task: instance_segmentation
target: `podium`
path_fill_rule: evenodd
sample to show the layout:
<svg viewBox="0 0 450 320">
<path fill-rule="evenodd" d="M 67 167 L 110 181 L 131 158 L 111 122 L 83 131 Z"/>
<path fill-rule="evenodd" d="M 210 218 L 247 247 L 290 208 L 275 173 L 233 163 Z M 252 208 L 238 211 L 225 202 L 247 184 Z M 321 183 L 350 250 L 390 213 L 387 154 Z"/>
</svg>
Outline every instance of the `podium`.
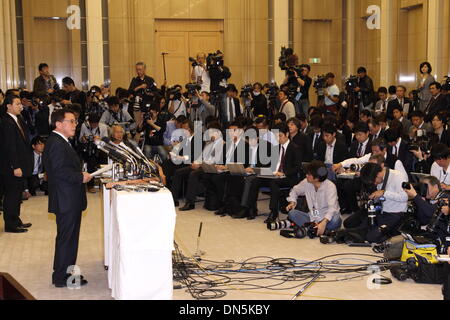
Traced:
<svg viewBox="0 0 450 320">
<path fill-rule="evenodd" d="M 176 213 L 171 192 L 165 188 L 157 192 L 134 192 L 118 191 L 114 189 L 108 190 L 104 184 L 103 189 L 105 262 L 108 272 L 108 281 L 109 287 L 112 291 L 112 297 L 118 300 L 171 300 L 173 296 L 172 252 L 174 248 L 174 235 L 176 219 Z"/>
<path fill-rule="evenodd" d="M 35 300 L 35 298 L 21 285 L 10 275 L 6 273 L 0 273 L 0 300 Z"/>
</svg>

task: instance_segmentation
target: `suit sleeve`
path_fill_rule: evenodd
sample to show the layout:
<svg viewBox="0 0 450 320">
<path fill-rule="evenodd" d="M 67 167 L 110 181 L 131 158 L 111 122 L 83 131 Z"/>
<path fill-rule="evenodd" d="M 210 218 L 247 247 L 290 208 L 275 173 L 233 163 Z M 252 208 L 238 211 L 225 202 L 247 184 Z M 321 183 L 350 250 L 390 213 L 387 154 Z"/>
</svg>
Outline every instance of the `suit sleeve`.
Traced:
<svg viewBox="0 0 450 320">
<path fill-rule="evenodd" d="M 9 167 L 13 170 L 21 168 L 19 162 L 19 156 L 16 145 L 15 136 L 16 138 L 15 128 L 13 128 L 10 124 L 5 121 L 4 128 L 2 131 L 3 133 L 3 137 L 10 137 L 9 139 L 5 139 L 4 142 L 5 157 L 7 157 L 8 168 Z"/>
<path fill-rule="evenodd" d="M 47 154 L 48 160 L 46 169 L 48 172 L 52 172 L 54 177 L 59 180 L 65 181 L 72 184 L 83 184 L 83 175 L 80 170 L 76 170 L 71 166 L 67 165 L 65 159 L 67 156 L 62 147 L 57 145 L 52 145 L 49 149 Z"/>
</svg>

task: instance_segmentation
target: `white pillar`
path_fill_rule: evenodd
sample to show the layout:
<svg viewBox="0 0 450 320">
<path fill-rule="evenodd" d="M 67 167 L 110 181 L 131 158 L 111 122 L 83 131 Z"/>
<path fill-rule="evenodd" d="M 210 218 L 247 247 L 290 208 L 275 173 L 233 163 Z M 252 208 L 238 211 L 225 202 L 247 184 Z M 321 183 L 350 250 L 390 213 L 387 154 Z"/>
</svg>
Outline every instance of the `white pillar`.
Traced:
<svg viewBox="0 0 450 320">
<path fill-rule="evenodd" d="M 89 86 L 104 84 L 104 71 L 103 38 L 102 8 L 102 0 L 86 0 L 86 16 L 87 38 L 88 69 L 89 81 Z"/>
<path fill-rule="evenodd" d="M 274 79 L 279 86 L 282 83 L 285 77 L 285 71 L 281 70 L 278 66 L 278 61 L 280 54 L 282 46 L 288 47 L 289 43 L 289 0 L 275 0 L 274 7 L 274 19 L 273 23 L 274 29 L 274 56 L 273 54 L 274 59 L 273 63 L 275 72 L 274 73 Z"/>
</svg>

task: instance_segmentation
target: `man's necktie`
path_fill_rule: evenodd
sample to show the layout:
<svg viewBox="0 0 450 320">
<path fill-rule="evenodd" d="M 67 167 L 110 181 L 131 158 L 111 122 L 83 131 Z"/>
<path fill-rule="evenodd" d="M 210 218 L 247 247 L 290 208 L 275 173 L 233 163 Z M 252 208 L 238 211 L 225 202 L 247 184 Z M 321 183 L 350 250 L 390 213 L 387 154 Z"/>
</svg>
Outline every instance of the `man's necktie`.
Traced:
<svg viewBox="0 0 450 320">
<path fill-rule="evenodd" d="M 362 157 L 362 152 L 363 144 L 361 143 L 360 142 L 359 147 L 357 152 L 357 156 L 358 158 Z"/>
<path fill-rule="evenodd" d="M 229 118 L 229 122 L 231 122 L 235 119 L 233 119 L 233 115 L 232 100 L 231 99 L 233 98 L 228 98 L 228 106 Z"/>
<path fill-rule="evenodd" d="M 394 146 L 394 154 L 397 158 L 398 156 L 398 150 L 397 146 Z"/>
<path fill-rule="evenodd" d="M 281 148 L 282 150 L 280 166 L 278 171 L 282 173 L 284 173 L 285 159 L 285 149 L 283 145 Z"/>
<path fill-rule="evenodd" d="M 22 120 L 20 116 L 18 116 L 17 119 L 17 124 L 20 132 L 24 140 L 26 140 L 24 128 Z"/>
</svg>

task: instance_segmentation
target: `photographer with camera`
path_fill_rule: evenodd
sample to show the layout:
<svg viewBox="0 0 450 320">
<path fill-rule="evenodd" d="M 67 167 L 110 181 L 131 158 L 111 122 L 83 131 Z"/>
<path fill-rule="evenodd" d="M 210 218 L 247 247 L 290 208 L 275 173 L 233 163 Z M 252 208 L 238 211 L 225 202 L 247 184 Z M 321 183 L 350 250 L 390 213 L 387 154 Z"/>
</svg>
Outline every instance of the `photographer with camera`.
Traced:
<svg viewBox="0 0 450 320">
<path fill-rule="evenodd" d="M 333 73 L 329 73 L 325 76 L 326 82 L 326 87 L 323 91 L 324 97 L 323 105 L 324 113 L 326 114 L 330 114 L 337 115 L 337 114 L 339 110 L 339 104 L 338 106 L 340 92 L 339 88 L 335 83 L 335 76 Z"/>
<path fill-rule="evenodd" d="M 146 104 L 148 104 L 151 99 L 151 93 L 157 90 L 157 85 L 155 81 L 152 77 L 146 75 L 146 64 L 143 62 L 138 62 L 135 66 L 137 76 L 132 79 L 128 91 L 132 94 L 133 114 L 134 112 L 133 118 L 136 122 L 137 128 L 142 128 L 143 122 L 143 114 L 146 110 L 145 109 Z"/>
<path fill-rule="evenodd" d="M 424 139 L 431 135 L 433 131 L 433 129 L 431 125 L 427 123 L 425 123 L 424 118 L 425 116 L 423 112 L 419 110 L 420 111 L 415 111 L 411 113 L 411 126 L 409 132 L 409 136 L 411 140 Z"/>
<path fill-rule="evenodd" d="M 249 96 L 249 98 L 251 101 L 251 105 L 250 105 L 252 112 L 255 117 L 262 116 L 268 117 L 269 115 L 268 102 L 265 96 L 262 92 L 262 84 L 258 82 L 254 84 L 253 83 L 252 91 Z"/>
<path fill-rule="evenodd" d="M 103 96 L 101 92 L 101 88 L 97 86 L 92 86 L 89 91 L 87 95 L 87 114 L 91 114 L 95 113 L 99 115 L 100 118 L 107 109 L 108 109 L 108 105 L 105 98 Z"/>
<path fill-rule="evenodd" d="M 299 184 L 293 187 L 287 200 L 289 204 L 286 209 L 289 213 L 289 220 L 293 222 L 296 226 L 301 227 L 308 223 L 316 223 L 317 236 L 322 236 L 327 231 L 333 231 L 339 229 L 342 223 L 336 187 L 334 183 L 327 179 L 328 171 L 324 163 L 319 161 L 312 161 L 306 169 L 306 179 Z M 301 196 L 305 196 L 310 211 L 307 213 L 296 210 L 298 199 Z"/>
<path fill-rule="evenodd" d="M 446 191 L 450 191 L 450 167 L 449 169 L 450 161 L 450 148 L 443 144 L 437 144 L 432 148 L 431 152 L 431 156 L 435 162 L 431 165 L 430 175 L 436 177 L 439 181 L 441 185 L 442 190 Z"/>
<path fill-rule="evenodd" d="M 447 118 L 444 114 L 440 113 L 439 113 L 432 118 L 432 132 L 430 136 L 430 142 L 431 146 L 436 145 L 434 144 L 440 143 L 445 144 L 450 147 L 450 130 L 447 129 L 447 125 L 446 124 Z"/>
<path fill-rule="evenodd" d="M 120 106 L 120 102 L 118 98 L 114 96 L 108 98 L 107 101 L 110 110 L 105 111 L 100 119 L 100 123 L 106 124 L 109 128 L 115 125 L 119 125 L 123 127 L 126 133 L 126 134 L 130 134 L 131 130 L 136 130 L 136 123 L 130 115 L 126 110 L 121 110 Z"/>
<path fill-rule="evenodd" d="M 200 91 L 209 93 L 210 91 L 211 80 L 207 69 L 206 58 L 206 53 L 198 53 L 196 59 L 190 57 L 189 60 L 192 64 L 193 69 L 191 75 L 191 80 L 195 83 L 201 86 Z"/>
<path fill-rule="evenodd" d="M 221 94 L 225 93 L 228 86 L 227 80 L 232 76 L 229 68 L 224 65 L 224 55 L 220 50 L 215 53 L 210 53 L 207 57 L 207 68 L 211 81 L 210 89 L 211 93 L 221 93 Z"/>
<path fill-rule="evenodd" d="M 156 154 L 159 155 L 162 162 L 168 159 L 168 154 L 164 146 L 164 133 L 166 130 L 167 125 L 167 121 L 165 115 L 161 113 L 160 104 L 159 106 L 156 102 L 151 105 L 149 112 L 145 114 L 144 119 L 144 130 L 145 134 L 144 139 L 144 152 L 147 158 L 153 159 Z"/>
<path fill-rule="evenodd" d="M 201 93 L 197 90 L 195 90 L 194 95 L 197 103 L 195 104 L 190 103 L 190 119 L 192 122 L 201 121 L 204 129 L 206 125 L 206 119 L 211 116 L 216 116 L 216 110 L 215 106 L 210 103 L 210 93 L 205 91 Z"/>
<path fill-rule="evenodd" d="M 372 243 L 381 243 L 389 238 L 398 234 L 397 230 L 400 225 L 403 214 L 407 211 L 408 197 L 402 187 L 404 180 L 404 176 L 399 172 L 374 163 L 367 163 L 361 170 L 361 178 L 364 188 L 368 191 L 368 195 L 366 199 L 368 207 L 372 213 L 369 217 L 368 212 L 361 210 L 349 217 L 344 223 L 345 229 L 353 229 L 353 232 L 359 233 L 363 238 Z M 372 208 L 376 208 L 376 214 L 373 215 Z"/>
<path fill-rule="evenodd" d="M 168 96 L 169 105 L 168 109 L 169 113 L 173 114 L 175 118 L 176 118 L 182 115 L 187 117 L 188 116 L 187 109 L 186 105 L 188 101 L 183 95 L 182 92 L 182 88 L 180 85 L 176 85 L 171 88 L 169 88 L 167 92 Z"/>
<path fill-rule="evenodd" d="M 372 110 L 374 105 L 374 87 L 372 79 L 367 75 L 367 71 L 365 67 L 359 67 L 357 71 L 358 83 L 356 88 L 354 89 L 357 94 L 358 92 L 360 99 L 360 103 L 359 105 L 361 110 L 365 109 Z"/>
<path fill-rule="evenodd" d="M 439 200 L 444 199 L 447 201 L 446 205 L 442 207 L 442 213 L 447 217 L 449 214 L 448 200 L 449 196 L 441 187 L 440 181 L 435 176 L 429 176 L 422 179 L 419 184 L 420 194 L 417 191 L 410 183 L 404 183 L 404 190 L 410 199 L 412 199 L 417 208 L 416 215 L 421 226 L 429 225 L 438 207 Z M 447 224 L 443 226 L 442 230 L 446 230 L 448 225 L 448 221 Z"/>
<path fill-rule="evenodd" d="M 40 76 L 35 79 L 33 86 L 33 91 L 37 97 L 42 97 L 53 94 L 60 89 L 59 84 L 54 76 L 50 74 L 48 64 L 44 63 L 41 63 L 38 68 Z"/>
</svg>

